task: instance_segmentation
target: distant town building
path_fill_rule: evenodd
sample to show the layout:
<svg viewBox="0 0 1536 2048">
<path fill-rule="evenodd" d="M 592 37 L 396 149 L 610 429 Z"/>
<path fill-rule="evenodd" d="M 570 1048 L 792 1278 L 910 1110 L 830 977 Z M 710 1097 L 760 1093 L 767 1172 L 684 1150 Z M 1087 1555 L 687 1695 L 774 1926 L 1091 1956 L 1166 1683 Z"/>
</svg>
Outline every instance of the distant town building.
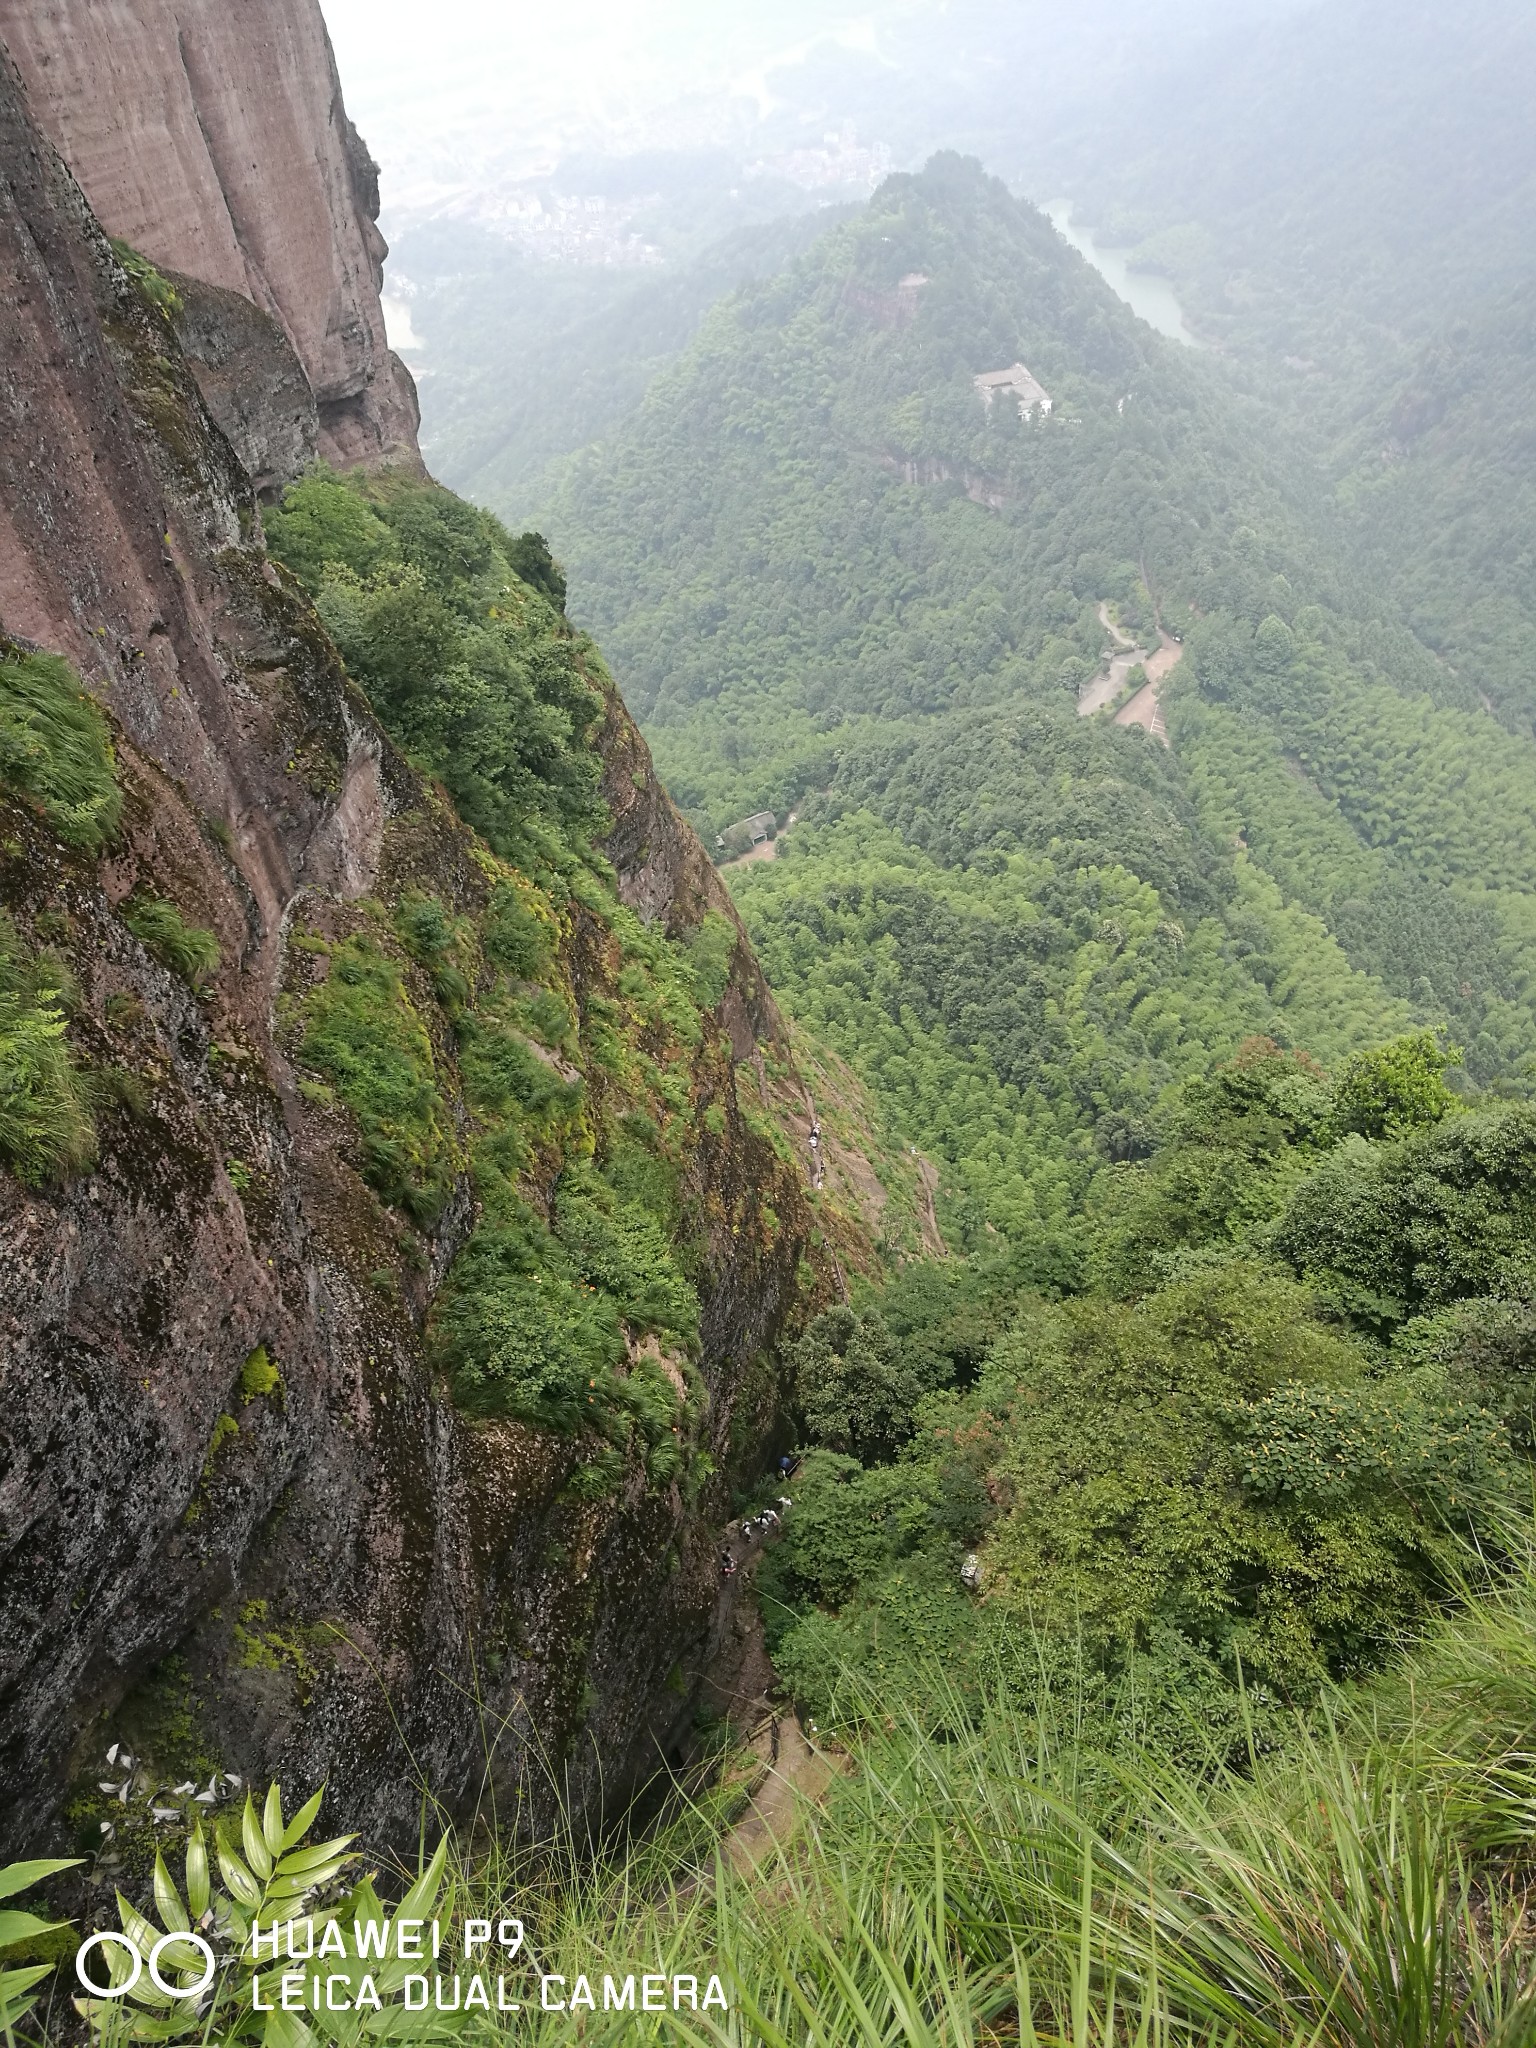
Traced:
<svg viewBox="0 0 1536 2048">
<path fill-rule="evenodd" d="M 1010 395 L 1016 400 L 1021 418 L 1029 419 L 1037 409 L 1043 417 L 1052 411 L 1053 401 L 1027 367 L 1019 361 L 1009 368 L 977 375 L 973 380 L 974 386 L 988 411 L 998 395 Z"/>
<path fill-rule="evenodd" d="M 717 847 L 729 854 L 740 854 L 772 837 L 776 826 L 776 814 L 770 810 L 753 814 L 734 823 L 717 836 Z"/>
</svg>

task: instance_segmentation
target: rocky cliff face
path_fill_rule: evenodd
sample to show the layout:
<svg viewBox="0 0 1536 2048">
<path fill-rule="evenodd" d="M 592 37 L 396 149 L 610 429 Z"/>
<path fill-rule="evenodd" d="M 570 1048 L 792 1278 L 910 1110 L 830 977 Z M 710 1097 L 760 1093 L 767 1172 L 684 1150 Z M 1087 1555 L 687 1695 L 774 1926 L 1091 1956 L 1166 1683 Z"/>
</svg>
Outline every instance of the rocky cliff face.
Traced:
<svg viewBox="0 0 1536 2048">
<path fill-rule="evenodd" d="M 0 906 L 18 943 L 69 989 L 71 1053 L 96 1088 L 98 1152 L 93 1167 L 31 1185 L 0 1167 L 0 1853 L 60 1838 L 70 1783 L 91 1791 L 101 1746 L 124 1727 L 167 1756 L 280 1773 L 295 1790 L 328 1779 L 344 1822 L 378 1835 L 412 1827 L 422 1777 L 452 1802 L 470 1799 L 486 1777 L 485 1729 L 501 1729 L 489 1774 L 510 1787 L 536 1753 L 553 1759 L 577 1800 L 622 1787 L 670 1741 L 723 1615 L 711 1530 L 723 1501 L 704 1461 L 690 1490 L 633 1462 L 604 1490 L 581 1486 L 573 1442 L 507 1418 L 467 1421 L 435 1372 L 425 1328 L 434 1293 L 476 1221 L 474 1188 L 462 1172 L 438 1215 L 415 1228 L 365 1181 L 347 1113 L 297 1073 L 279 1022 L 294 985 L 360 920 L 425 889 L 465 919 L 483 909 L 495 864 L 390 745 L 296 586 L 265 559 L 251 485 L 202 400 L 168 317 L 114 257 L 79 189 L 33 123 L 15 70 L 0 62 L 0 660 L 33 646 L 65 654 L 113 720 L 123 822 L 100 852 L 70 844 L 0 776 Z M 776 1093 L 799 1094 L 769 993 L 739 933 L 685 1078 L 700 1124 L 679 1189 L 701 1303 L 702 1446 L 723 1475 L 752 1457 L 772 1419 L 775 1343 L 833 1285 L 828 1219 L 809 1200 L 804 1167 L 771 1133 Z M 658 787 L 642 740 L 612 694 L 600 740 L 618 891 L 656 928 L 681 934 L 730 904 L 696 841 Z M 575 907 L 562 927 L 560 970 L 577 1006 L 621 1015 L 620 953 L 602 913 Z M 132 927 L 133 903 L 167 900 L 217 935 L 222 963 L 200 991 L 162 963 Z M 468 1123 L 450 1027 L 419 970 L 402 960 L 458 1129 Z M 267 7 L 191 10 L 248 20 Z"/>
<path fill-rule="evenodd" d="M 419 467 L 418 410 L 410 374 L 388 348 L 379 294 L 385 246 L 377 228 L 379 171 L 347 116 L 319 0 L 0 0 L 0 32 L 30 91 L 35 117 L 69 164 L 108 235 L 125 240 L 159 267 L 247 297 L 281 324 L 302 363 L 318 405 L 321 453 L 339 467 L 399 462 Z"/>
</svg>

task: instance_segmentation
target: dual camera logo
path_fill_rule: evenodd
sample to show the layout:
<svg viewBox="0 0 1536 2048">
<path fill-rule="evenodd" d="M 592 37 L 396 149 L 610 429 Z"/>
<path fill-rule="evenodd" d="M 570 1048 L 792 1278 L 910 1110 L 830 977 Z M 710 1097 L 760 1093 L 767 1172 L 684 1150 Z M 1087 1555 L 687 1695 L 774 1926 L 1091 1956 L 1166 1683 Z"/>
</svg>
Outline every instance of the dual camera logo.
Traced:
<svg viewBox="0 0 1536 2048">
<path fill-rule="evenodd" d="M 88 1936 L 76 1954 L 76 1971 L 79 1982 L 94 1998 L 113 2000 L 124 1998 L 137 1986 L 146 1968 L 153 1986 L 167 1998 L 189 2001 L 201 1997 L 212 1983 L 218 1967 L 212 1948 L 202 1936 L 191 1932 L 170 1932 L 156 1941 L 146 1958 L 126 1935 L 112 1931 L 99 1931 Z M 133 1968 L 124 1982 L 102 1986 L 92 1980 L 86 1965 L 96 1950 L 114 1944 L 125 1950 Z M 167 1949 L 177 1947 L 196 1950 L 203 1960 L 205 1970 L 194 1984 L 169 1983 L 160 1971 L 161 1959 Z"/>
</svg>

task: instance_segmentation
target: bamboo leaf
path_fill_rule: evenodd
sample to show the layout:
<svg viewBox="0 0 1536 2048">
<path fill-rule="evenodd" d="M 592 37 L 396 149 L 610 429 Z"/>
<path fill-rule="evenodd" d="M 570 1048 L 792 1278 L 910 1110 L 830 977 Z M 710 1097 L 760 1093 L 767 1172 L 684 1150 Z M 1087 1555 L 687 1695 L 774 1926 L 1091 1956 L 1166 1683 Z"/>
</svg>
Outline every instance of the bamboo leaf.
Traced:
<svg viewBox="0 0 1536 2048">
<path fill-rule="evenodd" d="M 274 1860 L 283 1848 L 284 1827 L 280 1787 L 274 1781 L 269 1787 L 264 1806 L 262 1821 L 262 1832 L 266 1846 Z"/>
<path fill-rule="evenodd" d="M 250 1909 L 258 1907 L 261 1901 L 261 1888 L 244 1864 L 220 1842 L 218 1846 L 217 1854 L 220 1871 L 226 1885 L 238 1903 Z"/>
<path fill-rule="evenodd" d="M 273 1858 L 267 1848 L 262 1829 L 258 1823 L 251 1796 L 247 1794 L 241 1822 L 242 1842 L 246 1860 L 254 1877 L 263 1882 L 271 1876 L 273 1869 Z"/>
<path fill-rule="evenodd" d="M 11 2030 L 32 2008 L 36 2001 L 24 1995 L 49 1975 L 53 1966 L 45 1964 L 13 1969 L 0 1969 L 0 2025 Z"/>
<path fill-rule="evenodd" d="M 318 1844 L 306 1849 L 296 1850 L 283 1857 L 276 1867 L 276 1875 L 288 1875 L 298 1873 L 337 1856 L 347 1850 L 356 1837 L 349 1835 Z"/>
<path fill-rule="evenodd" d="M 187 1913 L 161 1855 L 157 1850 L 153 1873 L 153 1888 L 156 1907 L 166 1931 L 186 1932 L 190 1924 Z"/>
<path fill-rule="evenodd" d="M 34 1859 L 0 1867 L 0 1899 L 12 1897 L 38 1883 L 47 1877 L 78 1866 L 82 1859 Z"/>
<path fill-rule="evenodd" d="M 46 1933 L 53 1927 L 64 1923 L 49 1923 L 24 1910 L 7 1909 L 0 1911 L 0 1948 L 8 1947 L 22 1940 Z"/>
<path fill-rule="evenodd" d="M 188 1905 L 193 1918 L 200 1920 L 209 1909 L 211 1898 L 211 1888 L 207 1849 L 200 1824 L 194 1827 L 186 1852 L 186 1880 Z"/>
<path fill-rule="evenodd" d="M 324 1794 L 324 1786 L 304 1804 L 287 1825 L 274 1853 L 285 1854 L 293 1849 L 303 1838 L 313 1824 L 318 1815 Z"/>
</svg>

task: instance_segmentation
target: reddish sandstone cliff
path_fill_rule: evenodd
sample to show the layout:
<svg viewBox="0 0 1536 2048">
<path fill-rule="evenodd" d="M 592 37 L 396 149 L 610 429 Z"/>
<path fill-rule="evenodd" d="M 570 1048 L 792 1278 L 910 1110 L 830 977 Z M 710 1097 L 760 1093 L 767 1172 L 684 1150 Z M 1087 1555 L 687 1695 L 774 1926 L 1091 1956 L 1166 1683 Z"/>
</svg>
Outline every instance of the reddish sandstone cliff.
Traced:
<svg viewBox="0 0 1536 2048">
<path fill-rule="evenodd" d="M 388 348 L 379 294 L 385 245 L 377 228 L 378 170 L 344 109 L 334 56 L 316 0 L 0 0 L 0 33 L 27 84 L 36 117 L 69 163 L 108 234 L 126 240 L 157 265 L 243 295 L 278 319 L 297 352 L 319 405 L 320 453 L 340 467 L 401 461 L 419 467 L 417 406 L 411 376 Z"/>
</svg>

